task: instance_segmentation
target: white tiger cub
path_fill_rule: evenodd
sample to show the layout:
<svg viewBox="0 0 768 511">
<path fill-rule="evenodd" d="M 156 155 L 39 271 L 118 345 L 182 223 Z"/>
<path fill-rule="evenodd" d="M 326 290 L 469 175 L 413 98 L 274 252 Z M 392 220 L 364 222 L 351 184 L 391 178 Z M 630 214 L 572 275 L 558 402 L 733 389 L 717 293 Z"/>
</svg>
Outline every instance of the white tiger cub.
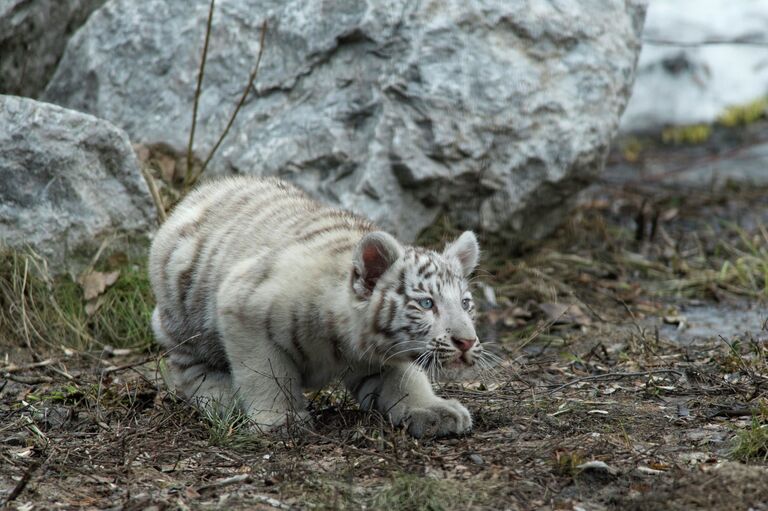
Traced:
<svg viewBox="0 0 768 511">
<path fill-rule="evenodd" d="M 268 429 L 307 415 L 302 389 L 319 387 L 340 376 L 364 409 L 377 409 L 416 437 L 465 433 L 473 427 L 470 413 L 460 402 L 435 396 L 428 374 L 439 369 L 470 367 L 490 356 L 479 342 L 473 324 L 475 308 L 466 278 L 478 264 L 479 248 L 475 235 L 467 230 L 441 253 L 404 245 L 363 218 L 318 204 L 297 188 L 274 178 L 239 177 L 205 183 L 187 196 L 174 210 L 155 237 L 150 252 L 149 271 L 157 303 L 151 322 L 158 342 L 168 350 L 169 366 L 182 393 L 190 399 L 227 405 L 237 400 L 256 426 Z"/>
</svg>

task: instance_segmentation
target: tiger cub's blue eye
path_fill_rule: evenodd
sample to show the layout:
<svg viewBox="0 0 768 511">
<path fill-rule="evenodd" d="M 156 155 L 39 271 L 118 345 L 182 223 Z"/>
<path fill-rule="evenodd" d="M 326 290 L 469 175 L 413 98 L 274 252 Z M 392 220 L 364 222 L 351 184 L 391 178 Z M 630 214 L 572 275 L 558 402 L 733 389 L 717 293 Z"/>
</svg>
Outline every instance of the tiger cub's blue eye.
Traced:
<svg viewBox="0 0 768 511">
<path fill-rule="evenodd" d="M 423 298 L 418 301 L 419 306 L 423 308 L 424 309 L 430 309 L 432 308 L 434 304 L 432 299 L 430 298 Z"/>
<path fill-rule="evenodd" d="M 469 308 L 470 304 L 470 299 L 468 298 L 464 298 L 462 301 L 462 306 L 464 310 L 467 310 Z"/>
</svg>

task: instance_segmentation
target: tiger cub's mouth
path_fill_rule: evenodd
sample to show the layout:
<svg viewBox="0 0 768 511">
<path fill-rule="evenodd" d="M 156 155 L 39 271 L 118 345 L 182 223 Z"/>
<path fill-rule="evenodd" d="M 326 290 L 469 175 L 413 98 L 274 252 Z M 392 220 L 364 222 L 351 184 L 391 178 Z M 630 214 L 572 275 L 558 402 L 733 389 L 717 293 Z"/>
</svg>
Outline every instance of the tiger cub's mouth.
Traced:
<svg viewBox="0 0 768 511">
<path fill-rule="evenodd" d="M 448 364 L 449 367 L 471 367 L 475 365 L 475 360 L 467 357 L 467 352 L 461 352 L 452 360 Z"/>
</svg>

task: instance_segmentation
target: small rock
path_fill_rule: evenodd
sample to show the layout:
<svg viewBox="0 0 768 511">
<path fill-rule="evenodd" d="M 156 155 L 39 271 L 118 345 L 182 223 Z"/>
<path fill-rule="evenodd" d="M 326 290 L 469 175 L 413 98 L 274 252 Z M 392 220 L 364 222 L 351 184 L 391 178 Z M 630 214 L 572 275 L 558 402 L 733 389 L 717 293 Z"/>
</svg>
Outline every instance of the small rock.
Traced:
<svg viewBox="0 0 768 511">
<path fill-rule="evenodd" d="M 594 460 L 592 461 L 586 462 L 579 465 L 576 468 L 580 470 L 587 471 L 591 471 L 602 472 L 607 473 L 611 475 L 616 475 L 619 471 L 602 461 Z"/>
<path fill-rule="evenodd" d="M 479 465 L 485 465 L 485 461 L 483 457 L 481 455 L 474 453 L 473 453 L 469 455 L 469 460 L 473 462 L 474 464 Z"/>
</svg>

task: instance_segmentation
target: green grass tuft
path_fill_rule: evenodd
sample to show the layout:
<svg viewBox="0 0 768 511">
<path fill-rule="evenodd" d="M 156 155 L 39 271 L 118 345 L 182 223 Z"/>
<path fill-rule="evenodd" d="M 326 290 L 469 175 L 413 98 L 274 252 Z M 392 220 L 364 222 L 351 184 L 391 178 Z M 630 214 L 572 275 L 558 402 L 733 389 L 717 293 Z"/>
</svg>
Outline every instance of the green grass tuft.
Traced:
<svg viewBox="0 0 768 511">
<path fill-rule="evenodd" d="M 582 452 L 575 451 L 577 452 L 563 452 L 559 451 L 555 453 L 553 464 L 553 471 L 556 475 L 574 478 L 579 472 L 578 466 L 586 461 Z"/>
<path fill-rule="evenodd" d="M 768 425 L 757 416 L 752 419 L 750 426 L 746 429 L 738 432 L 734 440 L 733 448 L 731 452 L 732 457 L 738 460 L 746 462 L 751 461 L 760 461 L 764 462 L 768 461 Z"/>
<path fill-rule="evenodd" d="M 255 450 L 269 443 L 268 439 L 250 429 L 250 419 L 236 402 L 223 407 L 216 403 L 211 403 L 201 407 L 201 413 L 208 427 L 209 443 L 215 446 L 238 449 Z"/>
<path fill-rule="evenodd" d="M 79 350 L 97 349 L 107 345 L 117 348 L 147 349 L 153 339 L 150 322 L 154 300 L 144 262 L 126 262 L 113 268 L 121 270 L 118 280 L 99 297 L 100 307 L 91 315 L 87 314 L 81 286 L 70 276 L 50 276 L 42 259 L 30 252 L 8 249 L 0 249 L 0 343 L 7 346 L 26 346 L 33 350 L 69 348 Z"/>
<path fill-rule="evenodd" d="M 663 144 L 673 145 L 692 144 L 700 144 L 707 141 L 712 136 L 712 127 L 706 124 L 694 124 L 696 125 L 673 126 L 665 128 L 662 132 L 661 136 Z"/>
</svg>

